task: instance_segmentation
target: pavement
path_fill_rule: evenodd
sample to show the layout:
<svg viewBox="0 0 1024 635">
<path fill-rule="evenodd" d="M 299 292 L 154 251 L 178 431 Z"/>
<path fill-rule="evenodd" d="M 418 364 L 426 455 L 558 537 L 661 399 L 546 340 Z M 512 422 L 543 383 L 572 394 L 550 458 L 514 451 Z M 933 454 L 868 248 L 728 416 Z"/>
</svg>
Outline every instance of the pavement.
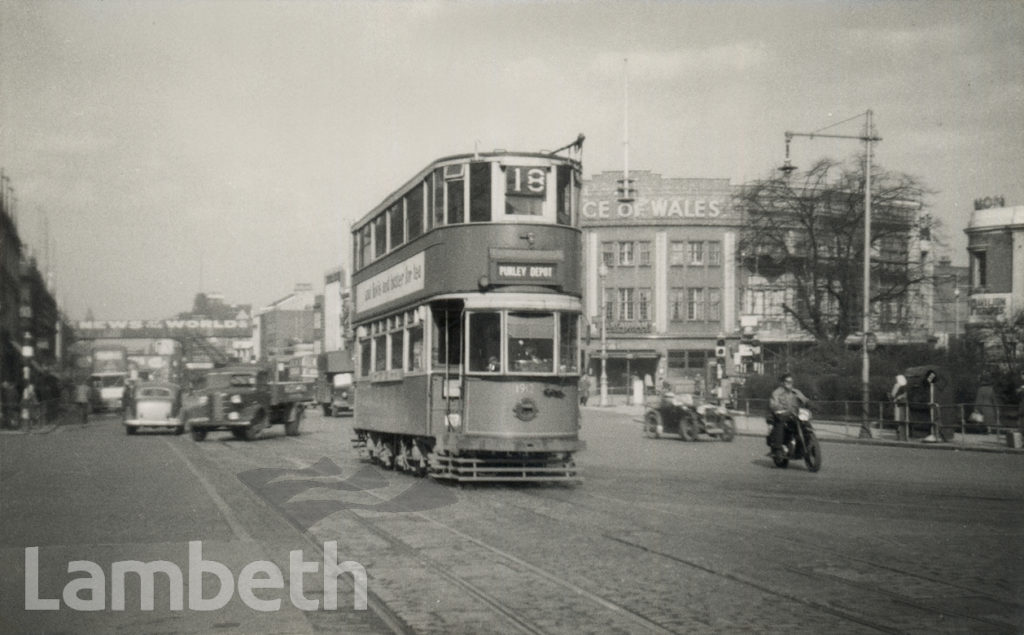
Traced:
<svg viewBox="0 0 1024 635">
<path fill-rule="evenodd" d="M 950 450 L 992 452 L 1024 455 L 1024 448 L 1012 448 L 1005 433 L 993 434 L 963 434 L 957 431 L 952 442 L 930 441 L 932 437 L 912 438 L 907 441 L 898 439 L 894 422 L 871 422 L 871 438 L 862 438 L 859 423 L 814 420 L 812 423 L 820 441 L 907 448 L 912 449 Z M 0 428 L 0 435 L 21 434 L 50 434 L 65 427 L 82 425 L 74 410 L 65 410 L 50 422 L 34 425 L 31 430 Z M 737 435 L 763 437 L 767 435 L 768 428 L 763 415 L 748 414 L 742 411 L 730 411 L 736 424 Z M 592 400 L 583 410 L 588 411 L 600 411 L 621 415 L 624 423 L 641 425 L 645 407 L 614 402 L 608 406 L 602 407 Z M 919 427 L 915 429 L 919 435 L 926 431 Z"/>
<path fill-rule="evenodd" d="M 824 442 L 830 442 L 934 450 L 991 452 L 1024 455 L 1024 448 L 1012 448 L 1005 433 L 993 434 L 963 434 L 958 431 L 951 442 L 933 441 L 933 437 L 912 438 L 906 441 L 898 439 L 895 422 L 871 422 L 871 438 L 862 438 L 859 423 L 813 420 L 812 424 L 819 439 Z M 736 424 L 738 435 L 763 437 L 767 436 L 768 428 L 764 415 L 749 414 L 742 411 L 730 411 Z M 621 415 L 624 423 L 642 425 L 645 406 L 614 403 L 603 407 L 592 401 L 582 410 L 607 412 Z M 916 424 L 915 431 L 918 435 L 927 432 L 925 424 Z"/>
</svg>

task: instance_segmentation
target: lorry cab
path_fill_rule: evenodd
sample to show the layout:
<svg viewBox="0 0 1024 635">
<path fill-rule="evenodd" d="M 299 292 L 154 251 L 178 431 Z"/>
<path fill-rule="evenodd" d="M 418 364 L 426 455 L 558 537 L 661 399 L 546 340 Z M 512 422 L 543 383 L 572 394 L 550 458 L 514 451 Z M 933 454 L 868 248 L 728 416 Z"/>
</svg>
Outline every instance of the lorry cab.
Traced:
<svg viewBox="0 0 1024 635">
<path fill-rule="evenodd" d="M 318 357 L 318 375 L 316 385 L 316 400 L 321 406 L 324 416 L 339 416 L 343 414 L 352 414 L 355 400 L 354 366 L 350 351 L 343 350 L 326 352 Z"/>
</svg>

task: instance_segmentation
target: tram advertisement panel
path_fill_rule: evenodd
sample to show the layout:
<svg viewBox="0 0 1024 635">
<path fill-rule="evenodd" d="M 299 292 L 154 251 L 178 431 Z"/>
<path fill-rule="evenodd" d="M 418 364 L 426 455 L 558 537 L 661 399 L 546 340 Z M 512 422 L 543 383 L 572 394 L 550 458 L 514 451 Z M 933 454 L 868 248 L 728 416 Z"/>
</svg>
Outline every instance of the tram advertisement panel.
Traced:
<svg viewBox="0 0 1024 635">
<path fill-rule="evenodd" d="M 363 312 L 404 297 L 412 293 L 423 290 L 425 277 L 424 253 L 421 252 L 356 285 L 355 299 L 357 312 Z"/>
</svg>

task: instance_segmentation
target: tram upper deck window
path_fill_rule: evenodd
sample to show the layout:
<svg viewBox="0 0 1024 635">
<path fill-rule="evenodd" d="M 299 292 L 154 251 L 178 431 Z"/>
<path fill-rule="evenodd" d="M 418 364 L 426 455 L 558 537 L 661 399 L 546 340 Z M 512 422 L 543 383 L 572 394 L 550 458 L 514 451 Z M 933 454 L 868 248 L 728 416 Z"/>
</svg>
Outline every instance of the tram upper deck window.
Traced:
<svg viewBox="0 0 1024 635">
<path fill-rule="evenodd" d="M 509 368 L 511 372 L 553 372 L 555 318 L 553 313 L 509 312 L 507 322 Z"/>
<path fill-rule="evenodd" d="M 423 192 L 425 184 L 421 183 L 412 189 L 406 194 L 405 199 L 407 218 L 407 229 L 408 239 L 411 240 L 419 236 L 423 232 L 424 200 Z"/>
<path fill-rule="evenodd" d="M 357 235 L 357 246 L 356 251 L 357 259 L 356 268 L 358 269 L 368 264 L 372 261 L 372 244 L 371 227 L 368 223 L 360 229 Z"/>
<path fill-rule="evenodd" d="M 470 163 L 470 222 L 487 222 L 491 220 L 491 163 L 482 161 Z"/>
<path fill-rule="evenodd" d="M 506 215 L 526 215 L 539 216 L 543 214 L 543 205 L 547 191 L 546 183 L 547 171 L 544 167 L 530 166 L 504 166 L 506 186 L 505 211 Z"/>
<path fill-rule="evenodd" d="M 444 166 L 438 170 L 442 172 L 442 177 L 444 208 L 446 212 L 446 218 L 440 224 L 459 224 L 465 222 L 465 164 L 460 164 Z"/>
<path fill-rule="evenodd" d="M 574 204 L 579 198 L 574 185 L 574 170 L 569 166 L 562 165 L 557 167 L 557 187 L 556 210 L 556 223 L 564 225 L 574 225 Z"/>
<path fill-rule="evenodd" d="M 374 245 L 374 258 L 380 258 L 384 256 L 387 250 L 387 237 L 386 218 L 385 214 L 379 214 L 372 222 Z"/>
<path fill-rule="evenodd" d="M 443 168 L 437 168 L 431 176 L 431 201 L 430 228 L 439 227 L 445 225 L 444 188 Z"/>
<path fill-rule="evenodd" d="M 389 248 L 394 249 L 405 243 L 405 227 L 403 203 L 400 199 L 388 209 L 387 214 L 389 220 L 390 230 L 390 241 Z"/>
<path fill-rule="evenodd" d="M 469 335 L 469 370 L 477 372 L 501 372 L 501 314 L 497 312 L 473 312 L 468 315 L 468 322 L 467 331 Z"/>
</svg>

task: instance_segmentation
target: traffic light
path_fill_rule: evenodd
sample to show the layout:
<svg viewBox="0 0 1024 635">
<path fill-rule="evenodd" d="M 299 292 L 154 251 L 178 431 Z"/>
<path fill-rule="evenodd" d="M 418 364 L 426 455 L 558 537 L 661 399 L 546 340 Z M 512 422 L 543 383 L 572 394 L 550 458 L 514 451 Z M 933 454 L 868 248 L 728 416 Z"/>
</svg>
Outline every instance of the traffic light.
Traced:
<svg viewBox="0 0 1024 635">
<path fill-rule="evenodd" d="M 726 346 L 726 341 L 724 337 L 719 337 L 716 341 L 715 355 L 719 363 L 724 364 L 727 355 Z"/>
</svg>

